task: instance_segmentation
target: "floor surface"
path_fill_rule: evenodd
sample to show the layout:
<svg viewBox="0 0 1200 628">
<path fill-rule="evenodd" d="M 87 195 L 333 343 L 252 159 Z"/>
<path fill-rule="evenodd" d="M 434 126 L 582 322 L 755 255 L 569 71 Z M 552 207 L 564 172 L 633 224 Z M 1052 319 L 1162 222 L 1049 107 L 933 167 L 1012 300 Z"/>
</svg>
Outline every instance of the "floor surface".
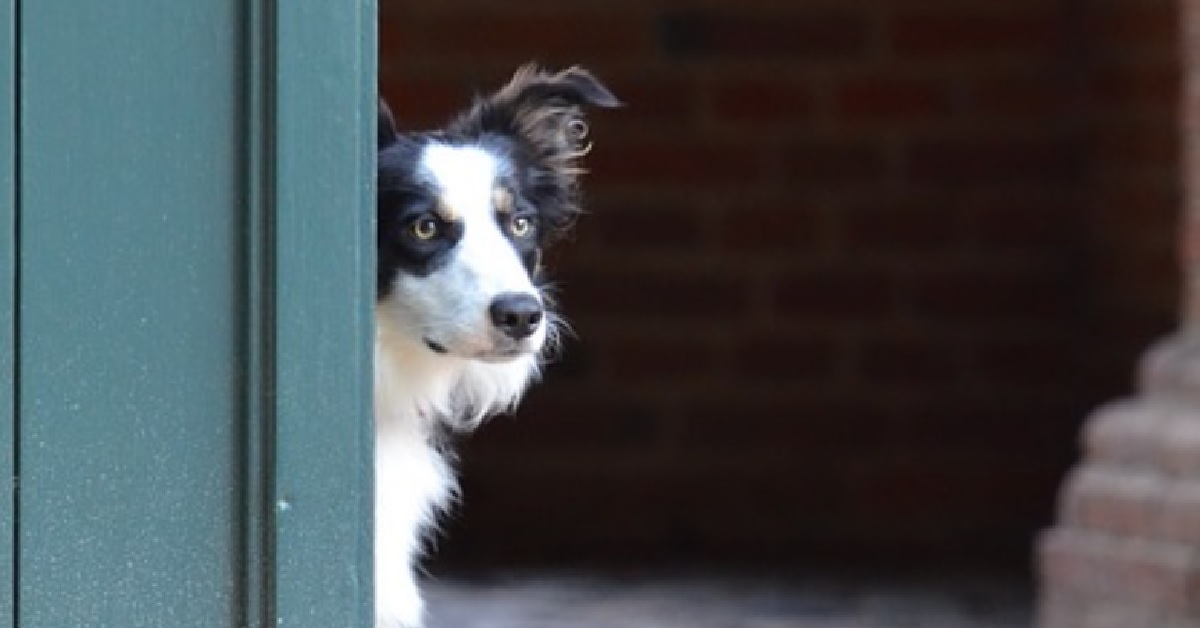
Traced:
<svg viewBox="0 0 1200 628">
<path fill-rule="evenodd" d="M 990 578 L 959 576 L 903 580 L 782 576 L 615 573 L 599 575 L 523 572 L 505 572 L 482 575 L 432 577 L 425 586 L 431 628 L 1028 628 L 1031 624 L 1029 590 L 1019 582 Z"/>
</svg>

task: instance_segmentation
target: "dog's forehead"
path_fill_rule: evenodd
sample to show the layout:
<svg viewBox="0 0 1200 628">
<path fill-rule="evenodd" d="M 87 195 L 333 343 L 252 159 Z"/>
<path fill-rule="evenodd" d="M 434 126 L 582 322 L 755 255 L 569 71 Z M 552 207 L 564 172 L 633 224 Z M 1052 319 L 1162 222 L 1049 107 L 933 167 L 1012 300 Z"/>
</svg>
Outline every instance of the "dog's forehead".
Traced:
<svg viewBox="0 0 1200 628">
<path fill-rule="evenodd" d="M 501 153 L 486 145 L 474 142 L 447 142 L 434 140 L 423 145 L 418 157 L 415 172 L 419 185 L 429 189 L 436 201 L 436 210 L 444 220 L 459 221 L 477 218 L 490 220 L 496 210 L 497 190 L 502 189 L 510 175 L 511 166 Z"/>
<path fill-rule="evenodd" d="M 470 144 L 457 145 L 453 144 L 431 143 L 424 148 L 420 160 L 420 173 L 437 192 L 440 200 L 456 211 L 468 211 L 490 206 L 496 189 L 506 175 L 506 165 L 500 157 L 482 146 Z"/>
</svg>

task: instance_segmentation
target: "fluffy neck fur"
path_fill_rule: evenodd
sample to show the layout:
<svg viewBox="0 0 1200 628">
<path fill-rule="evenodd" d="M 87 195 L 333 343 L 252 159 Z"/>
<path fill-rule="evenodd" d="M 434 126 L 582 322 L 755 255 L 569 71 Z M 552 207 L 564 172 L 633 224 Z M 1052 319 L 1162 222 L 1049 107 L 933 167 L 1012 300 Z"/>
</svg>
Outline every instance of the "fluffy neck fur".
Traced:
<svg viewBox="0 0 1200 628">
<path fill-rule="evenodd" d="M 389 330 L 383 317 L 378 317 L 375 356 L 376 473 L 375 478 L 375 566 L 377 627 L 404 628 L 421 626 L 422 605 L 414 572 L 416 559 L 422 552 L 423 539 L 457 491 L 452 468 L 439 444 L 439 434 L 446 429 L 465 430 L 477 426 L 487 415 L 511 409 L 537 373 L 537 359 L 532 355 L 508 363 L 492 364 L 434 354 L 428 347 L 412 341 L 409 336 Z"/>
<path fill-rule="evenodd" d="M 385 430 L 403 430 L 416 429 L 429 438 L 435 437 L 440 424 L 456 430 L 473 430 L 485 417 L 513 409 L 528 386 L 538 376 L 538 362 L 535 355 L 524 356 L 511 362 L 491 363 L 435 354 L 405 333 L 390 331 L 385 317 L 377 317 L 378 326 L 375 347 L 376 409 L 378 428 Z"/>
</svg>

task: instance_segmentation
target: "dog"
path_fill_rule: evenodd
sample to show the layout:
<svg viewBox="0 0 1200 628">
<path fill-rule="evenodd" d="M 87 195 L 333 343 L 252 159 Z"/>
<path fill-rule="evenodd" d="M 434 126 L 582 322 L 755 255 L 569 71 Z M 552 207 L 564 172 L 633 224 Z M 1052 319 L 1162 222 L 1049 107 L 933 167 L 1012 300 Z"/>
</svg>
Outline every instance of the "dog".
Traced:
<svg viewBox="0 0 1200 628">
<path fill-rule="evenodd" d="M 544 354 L 556 344 L 562 322 L 551 307 L 541 253 L 568 230 L 580 212 L 579 161 L 589 150 L 584 107 L 618 107 L 617 98 L 588 71 L 575 67 L 553 74 L 532 65 L 521 68 L 502 89 L 477 101 L 442 130 L 400 133 L 386 104 L 380 101 L 378 125 L 377 218 L 377 282 L 374 398 L 376 427 L 375 512 L 376 628 L 419 628 L 423 612 L 415 570 L 425 537 L 457 491 L 447 450 L 449 434 L 475 429 L 486 416 L 512 409 L 538 373 Z"/>
</svg>

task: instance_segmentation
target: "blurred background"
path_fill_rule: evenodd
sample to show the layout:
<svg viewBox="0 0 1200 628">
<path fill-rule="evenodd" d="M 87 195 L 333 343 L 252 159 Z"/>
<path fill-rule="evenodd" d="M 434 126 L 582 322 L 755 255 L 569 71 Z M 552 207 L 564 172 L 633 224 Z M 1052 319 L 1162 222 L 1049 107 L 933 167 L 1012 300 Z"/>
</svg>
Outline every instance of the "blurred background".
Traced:
<svg viewBox="0 0 1200 628">
<path fill-rule="evenodd" d="M 1177 3 L 1162 0 L 526 0 L 383 0 L 380 25 L 380 87 L 404 128 L 435 127 L 531 59 L 556 69 L 578 63 L 597 73 L 628 106 L 593 114 L 587 214 L 575 236 L 550 256 L 564 309 L 578 335 L 513 418 L 498 418 L 461 444 L 464 499 L 437 548 L 437 560 L 452 565 L 834 565 L 869 569 L 946 568 L 1028 571 L 1034 534 L 1051 524 L 1062 478 L 1076 458 L 1080 425 L 1097 405 L 1129 393 L 1138 356 L 1177 322 L 1179 173 Z"/>
</svg>

